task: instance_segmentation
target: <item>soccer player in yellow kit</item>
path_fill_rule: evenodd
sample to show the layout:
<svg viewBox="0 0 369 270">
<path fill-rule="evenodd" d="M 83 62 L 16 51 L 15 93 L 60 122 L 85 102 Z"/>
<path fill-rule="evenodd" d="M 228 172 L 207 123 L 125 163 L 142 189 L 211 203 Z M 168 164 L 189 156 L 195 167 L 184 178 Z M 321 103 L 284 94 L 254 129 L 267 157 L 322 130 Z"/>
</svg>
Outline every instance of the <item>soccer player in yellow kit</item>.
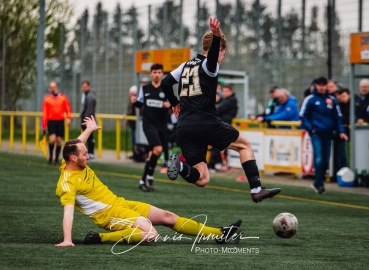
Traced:
<svg viewBox="0 0 369 270">
<path fill-rule="evenodd" d="M 61 203 L 64 208 L 63 227 L 64 241 L 54 246 L 74 246 L 72 239 L 72 228 L 73 224 L 74 208 L 76 208 L 85 215 L 89 216 L 94 223 L 99 227 L 109 231 L 104 233 L 99 233 L 89 232 L 84 241 L 85 244 L 96 244 L 106 242 L 116 242 L 120 241 L 124 243 L 133 244 L 152 241 L 159 235 L 153 226 L 160 225 L 168 227 L 179 233 L 186 235 L 202 236 L 214 236 L 217 243 L 225 243 L 236 233 L 242 222 L 243 221 L 239 220 L 225 227 L 218 228 L 206 226 L 191 219 L 180 217 L 173 213 L 156 207 L 146 203 L 135 201 L 129 201 L 117 196 L 102 183 L 91 168 L 87 164 L 89 157 L 85 144 L 89 136 L 92 132 L 101 128 L 97 125 L 93 116 L 84 118 L 85 131 L 76 139 L 67 141 L 63 150 L 63 162 L 59 169 L 61 173 L 56 190 L 56 194 L 60 199 Z"/>
</svg>

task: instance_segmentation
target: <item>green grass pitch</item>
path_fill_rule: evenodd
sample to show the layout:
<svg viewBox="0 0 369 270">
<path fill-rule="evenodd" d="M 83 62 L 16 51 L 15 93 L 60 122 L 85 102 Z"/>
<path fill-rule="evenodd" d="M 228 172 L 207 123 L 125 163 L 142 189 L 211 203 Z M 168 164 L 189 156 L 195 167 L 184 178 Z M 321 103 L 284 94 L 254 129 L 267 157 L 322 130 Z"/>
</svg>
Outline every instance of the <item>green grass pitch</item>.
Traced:
<svg viewBox="0 0 369 270">
<path fill-rule="evenodd" d="M 367 269 L 369 250 L 369 200 L 367 196 L 329 191 L 321 197 L 310 189 L 299 187 L 283 186 L 281 195 L 258 204 L 252 202 L 248 193 L 248 185 L 227 179 L 211 179 L 210 185 L 206 189 L 188 185 L 181 179 L 171 182 L 163 175 L 156 173 L 156 191 L 151 193 L 143 193 L 137 187 L 141 170 L 127 167 L 91 163 L 99 178 L 115 193 L 128 199 L 143 201 L 174 212 L 181 216 L 192 217 L 202 214 L 208 216 L 207 224 L 213 226 L 224 226 L 239 218 L 243 220 L 242 235 L 248 237 L 259 237 L 221 246 L 209 241 L 203 241 L 194 245 L 202 251 L 190 250 L 193 244 L 192 240 L 174 241 L 159 241 L 155 243 L 141 245 L 124 254 L 113 255 L 111 251 L 113 244 L 94 245 L 88 246 L 81 244 L 88 230 L 101 231 L 87 218 L 76 210 L 73 231 L 74 248 L 53 247 L 62 239 L 62 208 L 55 194 L 55 188 L 59 173 L 56 167 L 47 165 L 45 159 L 29 156 L 0 153 L 0 213 L 0 269 Z M 299 230 L 292 239 L 281 239 L 274 234 L 272 228 L 272 219 L 281 212 L 291 212 L 299 219 Z M 239 250 L 247 248 L 257 250 L 257 253 L 229 253 L 222 251 L 222 247 Z M 174 232 L 164 227 L 157 227 L 161 235 L 174 236 Z M 119 245 L 114 251 L 120 252 L 130 247 L 125 245 Z M 197 220 L 203 222 L 203 217 Z M 214 248 L 218 249 L 216 254 Z"/>
</svg>

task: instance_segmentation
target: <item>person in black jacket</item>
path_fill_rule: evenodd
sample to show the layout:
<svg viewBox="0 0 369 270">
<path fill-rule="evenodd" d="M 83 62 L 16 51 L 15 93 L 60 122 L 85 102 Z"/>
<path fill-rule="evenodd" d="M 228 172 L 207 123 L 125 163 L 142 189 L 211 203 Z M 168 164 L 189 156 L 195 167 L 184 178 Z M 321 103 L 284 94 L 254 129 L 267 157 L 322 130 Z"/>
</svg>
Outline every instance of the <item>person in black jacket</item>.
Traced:
<svg viewBox="0 0 369 270">
<path fill-rule="evenodd" d="M 231 86 L 227 85 L 222 88 L 221 99 L 216 107 L 218 114 L 222 121 L 228 124 L 231 124 L 233 118 L 235 118 L 237 114 L 238 110 L 238 101 L 235 95 Z M 223 162 L 221 155 L 221 151 L 220 151 L 214 147 L 213 146 L 211 153 L 211 157 L 208 168 L 209 167 L 211 169 L 215 169 L 215 164 L 220 163 L 218 162 Z"/>
<path fill-rule="evenodd" d="M 91 117 L 91 115 L 95 117 L 96 101 L 96 93 L 90 89 L 90 82 L 86 80 L 81 83 L 81 87 L 83 92 L 81 101 L 82 109 L 80 116 L 81 122 L 81 127 L 84 131 L 86 128 L 86 126 L 82 124 L 84 121 L 85 117 Z M 92 160 L 94 159 L 94 149 L 95 141 L 92 132 L 87 141 L 89 159 Z"/>
<path fill-rule="evenodd" d="M 336 176 L 338 171 L 342 168 L 348 166 L 348 162 L 346 150 L 346 141 L 342 139 L 336 134 L 334 138 L 333 145 L 333 158 L 334 162 L 333 167 L 334 172 L 333 176 L 333 180 L 336 180 Z M 344 132 L 349 139 L 350 133 L 349 127 L 350 123 L 350 93 L 348 89 L 342 88 L 335 93 L 336 99 L 338 100 L 342 115 L 342 123 L 344 128 Z"/>
<path fill-rule="evenodd" d="M 218 113 L 223 122 L 225 122 L 229 124 L 231 124 L 233 118 L 235 118 L 237 114 L 238 110 L 238 102 L 236 97 L 231 86 L 227 85 L 222 88 L 222 99 L 217 108 Z"/>
</svg>

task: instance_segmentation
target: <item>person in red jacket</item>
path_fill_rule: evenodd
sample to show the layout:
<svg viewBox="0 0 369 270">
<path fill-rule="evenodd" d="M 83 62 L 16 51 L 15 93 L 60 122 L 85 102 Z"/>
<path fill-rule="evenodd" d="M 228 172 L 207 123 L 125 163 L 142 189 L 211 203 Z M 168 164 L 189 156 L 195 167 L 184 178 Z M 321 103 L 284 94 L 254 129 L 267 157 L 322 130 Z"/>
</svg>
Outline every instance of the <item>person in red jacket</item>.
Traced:
<svg viewBox="0 0 369 270">
<path fill-rule="evenodd" d="M 54 145 L 56 142 L 56 148 L 54 164 L 57 165 L 59 164 L 59 157 L 61 150 L 62 139 L 64 136 L 64 113 L 67 117 L 67 124 L 69 125 L 71 121 L 72 116 L 70 103 L 66 95 L 58 92 L 58 86 L 56 82 L 52 81 L 49 85 L 49 89 L 50 93 L 44 98 L 42 106 L 42 125 L 43 133 L 46 134 L 46 128 L 49 136 L 49 154 L 48 163 L 52 165 L 52 159 L 53 155 Z"/>
</svg>

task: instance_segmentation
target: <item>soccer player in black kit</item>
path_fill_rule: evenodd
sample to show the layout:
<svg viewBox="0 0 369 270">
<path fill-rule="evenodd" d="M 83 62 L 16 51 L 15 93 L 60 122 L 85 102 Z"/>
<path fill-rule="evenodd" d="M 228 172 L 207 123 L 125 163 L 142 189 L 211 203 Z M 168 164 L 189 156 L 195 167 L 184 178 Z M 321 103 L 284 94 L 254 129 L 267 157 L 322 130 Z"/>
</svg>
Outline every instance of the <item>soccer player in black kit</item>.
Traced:
<svg viewBox="0 0 369 270">
<path fill-rule="evenodd" d="M 176 115 L 179 116 L 176 133 L 177 141 L 181 148 L 186 163 L 182 163 L 177 155 L 172 155 L 169 161 L 167 173 L 169 179 L 175 180 L 179 173 L 185 181 L 201 187 L 206 186 L 210 179 L 206 161 L 207 146 L 211 145 L 220 150 L 228 148 L 239 152 L 241 162 L 250 186 L 252 200 L 256 203 L 276 195 L 280 192 L 280 188 L 267 189 L 261 186 L 259 172 L 249 140 L 242 136 L 234 127 L 221 121 L 215 108 L 215 100 L 218 77 L 219 66 L 226 52 L 226 40 L 220 29 L 220 24 L 216 18 L 210 18 L 209 25 L 211 30 L 202 37 L 203 55 L 198 55 L 193 59 L 182 64 L 163 79 L 161 86 Z M 180 100 L 173 94 L 173 85 L 179 83 L 178 92 Z"/>
<path fill-rule="evenodd" d="M 144 172 L 139 184 L 139 188 L 144 191 L 154 191 L 153 182 L 153 176 L 157 161 L 163 150 L 163 145 L 168 144 L 167 125 L 167 119 L 168 109 L 171 105 L 167 100 L 160 86 L 160 83 L 163 76 L 163 66 L 160 64 L 153 64 L 150 70 L 150 74 L 152 81 L 146 85 L 142 86 L 140 89 L 138 97 L 132 96 L 131 101 L 136 107 L 140 108 L 144 105 L 143 114 L 143 130 L 151 148 L 150 154 L 145 166 Z"/>
</svg>

